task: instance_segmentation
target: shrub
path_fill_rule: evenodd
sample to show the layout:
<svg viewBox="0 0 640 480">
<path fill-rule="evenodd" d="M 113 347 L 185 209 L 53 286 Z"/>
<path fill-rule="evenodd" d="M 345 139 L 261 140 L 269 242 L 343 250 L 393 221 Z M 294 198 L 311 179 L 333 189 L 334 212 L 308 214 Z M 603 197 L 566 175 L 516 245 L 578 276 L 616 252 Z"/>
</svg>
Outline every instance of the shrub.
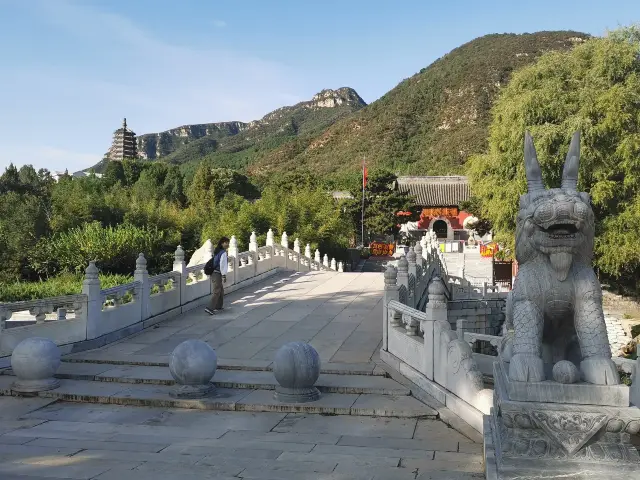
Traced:
<svg viewBox="0 0 640 480">
<path fill-rule="evenodd" d="M 0 302 L 13 302 L 40 299 L 58 296 L 78 294 L 82 292 L 82 284 L 84 277 L 82 274 L 64 274 L 57 277 L 51 278 L 47 280 L 35 282 L 14 282 L 12 283 L 0 282 Z M 101 287 L 105 289 L 128 283 L 133 281 L 132 277 L 124 275 L 100 274 Z"/>
<path fill-rule="evenodd" d="M 173 253 L 179 240 L 169 233 L 155 228 L 136 227 L 130 224 L 122 224 L 115 227 L 103 227 L 98 221 L 54 235 L 50 238 L 41 240 L 29 257 L 31 267 L 46 278 L 62 272 L 81 274 L 90 261 L 95 261 L 102 270 L 117 274 L 131 274 L 135 268 L 135 264 L 139 253 L 144 253 L 148 263 L 148 270 L 152 273 L 170 270 Z"/>
</svg>

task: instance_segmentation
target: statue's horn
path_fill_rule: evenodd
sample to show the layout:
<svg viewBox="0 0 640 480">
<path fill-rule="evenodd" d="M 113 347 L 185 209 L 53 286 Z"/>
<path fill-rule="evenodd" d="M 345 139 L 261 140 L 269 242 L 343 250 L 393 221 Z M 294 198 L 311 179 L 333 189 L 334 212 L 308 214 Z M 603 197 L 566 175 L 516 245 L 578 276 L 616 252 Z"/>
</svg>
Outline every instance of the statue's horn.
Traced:
<svg viewBox="0 0 640 480">
<path fill-rule="evenodd" d="M 545 189 L 542 179 L 541 171 L 532 137 L 530 133 L 526 130 L 525 135 L 524 155 L 526 176 L 528 187 L 528 191 L 531 192 Z"/>
<path fill-rule="evenodd" d="M 573 135 L 567 156 L 565 161 L 562 178 L 561 188 L 571 190 L 577 190 L 578 173 L 579 169 L 580 145 L 580 132 L 576 131 Z"/>
</svg>

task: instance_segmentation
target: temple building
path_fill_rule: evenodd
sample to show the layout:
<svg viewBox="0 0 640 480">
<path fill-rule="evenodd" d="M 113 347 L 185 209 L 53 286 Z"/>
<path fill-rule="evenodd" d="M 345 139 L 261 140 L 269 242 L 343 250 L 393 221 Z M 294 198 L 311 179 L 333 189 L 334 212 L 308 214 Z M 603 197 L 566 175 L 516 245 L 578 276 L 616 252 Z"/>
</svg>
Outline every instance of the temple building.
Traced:
<svg viewBox="0 0 640 480">
<path fill-rule="evenodd" d="M 125 158 L 138 158 L 137 149 L 136 134 L 131 130 L 127 126 L 126 118 L 124 118 L 122 127 L 115 131 L 113 137 L 113 143 L 106 156 L 110 160 L 116 160 L 121 161 Z"/>
<path fill-rule="evenodd" d="M 393 188 L 407 193 L 415 199 L 416 205 L 422 208 L 420 219 L 411 231 L 417 236 L 421 236 L 425 231 L 434 231 L 437 237 L 444 240 L 467 240 L 469 233 L 467 226 L 473 218 L 470 214 L 460 209 L 460 204 L 470 198 L 470 189 L 467 177 L 461 176 L 408 176 L 406 177 L 398 177 Z"/>
</svg>

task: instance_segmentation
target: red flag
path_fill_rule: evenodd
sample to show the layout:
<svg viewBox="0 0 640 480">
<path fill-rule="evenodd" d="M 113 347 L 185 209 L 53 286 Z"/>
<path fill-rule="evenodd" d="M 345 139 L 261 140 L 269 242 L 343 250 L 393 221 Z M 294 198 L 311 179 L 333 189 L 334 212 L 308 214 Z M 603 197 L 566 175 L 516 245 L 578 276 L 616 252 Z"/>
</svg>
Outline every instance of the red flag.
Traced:
<svg viewBox="0 0 640 480">
<path fill-rule="evenodd" d="M 367 169 L 365 161 L 363 161 L 363 190 L 366 186 L 367 182 Z"/>
</svg>

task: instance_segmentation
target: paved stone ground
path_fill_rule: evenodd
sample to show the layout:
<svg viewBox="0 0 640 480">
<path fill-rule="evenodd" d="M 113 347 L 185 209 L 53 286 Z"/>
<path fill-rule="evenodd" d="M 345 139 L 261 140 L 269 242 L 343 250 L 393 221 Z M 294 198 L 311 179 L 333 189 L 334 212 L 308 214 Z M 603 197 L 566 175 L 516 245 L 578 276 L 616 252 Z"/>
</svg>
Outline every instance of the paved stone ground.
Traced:
<svg viewBox="0 0 640 480">
<path fill-rule="evenodd" d="M 228 310 L 211 318 L 200 308 L 99 350 L 72 355 L 73 360 L 91 363 L 63 363 L 65 369 L 93 375 L 119 362 L 129 366 L 102 381 L 62 380 L 71 400 L 83 388 L 91 387 L 90 392 L 129 387 L 117 384 L 137 369 L 140 380 L 146 375 L 163 381 L 168 379 L 166 367 L 148 365 L 165 364 L 172 349 L 186 339 L 199 338 L 211 344 L 217 351 L 220 367 L 218 381 L 227 379 L 232 385 L 250 382 L 262 385 L 273 382 L 268 371 L 276 350 L 286 342 L 300 340 L 309 342 L 319 351 L 326 374 L 317 382 L 326 386 L 322 397 L 328 402 L 331 396 L 352 402 L 388 402 L 389 411 L 402 410 L 409 401 L 414 402 L 406 418 L 387 416 L 357 416 L 329 414 L 175 409 L 151 401 L 142 390 L 170 388 L 159 385 L 130 385 L 140 398 L 148 398 L 152 408 L 105 404 L 56 402 L 48 398 L 0 397 L 0 480 L 29 480 L 47 478 L 112 480 L 227 479 L 231 478 L 352 480 L 370 479 L 440 479 L 463 480 L 483 478 L 482 446 L 432 417 L 435 412 L 424 404 L 414 416 L 416 400 L 402 391 L 400 385 L 382 376 L 377 363 L 381 337 L 383 275 L 367 271 L 360 273 L 317 272 L 305 275 L 282 273 L 262 283 L 233 293 L 226 300 Z M 348 393 L 349 389 L 362 390 L 361 396 Z M 247 396 L 252 390 L 238 391 Z"/>
<path fill-rule="evenodd" d="M 482 445 L 471 441 L 437 420 L 274 413 L 224 412 L 64 403 L 52 403 L 49 399 L 0 397 L 0 479 L 5 480 L 30 480 L 47 478 L 70 479 L 127 480 L 265 479 L 282 480 L 440 479 L 467 480 L 482 478 Z"/>
</svg>

